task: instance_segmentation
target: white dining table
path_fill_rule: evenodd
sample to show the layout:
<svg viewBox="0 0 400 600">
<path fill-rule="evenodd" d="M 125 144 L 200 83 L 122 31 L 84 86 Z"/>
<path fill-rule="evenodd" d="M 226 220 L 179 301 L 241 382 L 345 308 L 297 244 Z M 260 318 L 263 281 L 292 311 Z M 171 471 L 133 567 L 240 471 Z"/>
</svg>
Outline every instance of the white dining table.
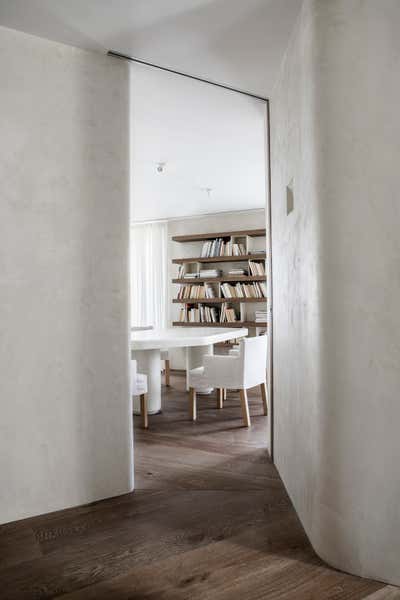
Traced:
<svg viewBox="0 0 400 600">
<path fill-rule="evenodd" d="M 161 358 L 160 353 L 162 349 L 186 348 L 186 371 L 203 365 L 203 355 L 208 354 L 213 354 L 213 347 L 215 343 L 227 341 L 247 336 L 248 332 L 247 328 L 169 327 L 171 328 L 136 331 L 131 331 L 131 344 L 132 358 L 137 360 L 138 366 L 138 371 L 148 376 L 148 414 L 155 414 L 161 411 L 161 371 L 160 364 Z M 198 392 L 208 393 L 211 389 L 203 389 Z M 137 412 L 138 407 L 136 405 L 133 412 Z"/>
</svg>

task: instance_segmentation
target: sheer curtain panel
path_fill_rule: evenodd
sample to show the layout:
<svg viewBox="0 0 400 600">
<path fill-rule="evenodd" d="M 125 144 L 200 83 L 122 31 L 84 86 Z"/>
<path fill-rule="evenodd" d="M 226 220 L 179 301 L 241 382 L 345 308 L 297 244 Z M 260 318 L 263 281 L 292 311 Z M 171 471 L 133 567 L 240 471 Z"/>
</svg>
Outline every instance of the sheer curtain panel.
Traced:
<svg viewBox="0 0 400 600">
<path fill-rule="evenodd" d="M 155 223 L 136 224 L 131 226 L 131 326 L 137 326 L 152 325 L 157 328 L 166 326 L 167 322 L 167 222 L 153 222 Z"/>
</svg>

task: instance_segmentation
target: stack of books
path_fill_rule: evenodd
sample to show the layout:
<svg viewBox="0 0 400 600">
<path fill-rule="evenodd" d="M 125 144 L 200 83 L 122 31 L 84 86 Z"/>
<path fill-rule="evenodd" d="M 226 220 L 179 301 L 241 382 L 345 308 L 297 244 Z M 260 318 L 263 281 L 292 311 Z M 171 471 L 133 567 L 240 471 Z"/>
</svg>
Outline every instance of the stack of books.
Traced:
<svg viewBox="0 0 400 600">
<path fill-rule="evenodd" d="M 199 273 L 185 273 L 183 277 L 185 279 L 192 280 L 190 279 L 195 279 L 199 277 Z"/>
<path fill-rule="evenodd" d="M 221 270 L 217 269 L 201 269 L 199 275 L 202 278 L 215 278 L 220 276 L 221 274 Z"/>
<path fill-rule="evenodd" d="M 267 293 L 266 284 L 262 282 L 257 282 L 249 284 L 243 284 L 238 282 L 234 285 L 229 284 L 225 283 L 221 285 L 221 290 L 223 297 L 228 298 L 258 298 L 262 299 L 267 297 Z"/>
<path fill-rule="evenodd" d="M 261 276 L 265 275 L 265 273 L 264 264 L 260 262 L 249 261 L 249 266 L 250 272 L 252 276 Z"/>
<path fill-rule="evenodd" d="M 256 323 L 263 322 L 267 322 L 267 318 L 268 318 L 266 310 L 258 310 L 256 311 L 255 312 L 255 321 Z"/>
<path fill-rule="evenodd" d="M 233 269 L 229 270 L 228 274 L 232 276 L 245 276 L 248 274 L 246 270 L 242 268 L 231 268 Z"/>
</svg>

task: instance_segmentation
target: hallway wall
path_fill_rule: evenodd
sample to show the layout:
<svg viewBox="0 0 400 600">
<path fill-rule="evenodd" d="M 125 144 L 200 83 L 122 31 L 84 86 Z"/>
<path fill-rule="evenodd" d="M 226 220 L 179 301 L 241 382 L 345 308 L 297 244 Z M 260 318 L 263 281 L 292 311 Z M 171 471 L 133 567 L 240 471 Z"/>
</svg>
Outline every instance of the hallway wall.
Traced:
<svg viewBox="0 0 400 600">
<path fill-rule="evenodd" d="M 83 51 L 0 27 L 0 173 L 1 189 L 0 212 L 0 474 L 0 522 L 5 522 L 128 492 L 132 486 L 132 441 L 128 359 L 129 330 L 128 275 L 129 201 L 128 167 L 129 149 L 129 78 L 126 63 L 101 55 Z"/>
<path fill-rule="evenodd" d="M 281 74 L 271 102 L 272 168 L 272 223 L 274 286 L 274 355 L 275 461 L 313 546 L 321 557 L 336 567 L 361 575 L 400 584 L 398 561 L 400 550 L 400 483 L 396 459 L 400 454 L 399 422 L 400 356 L 400 334 L 398 309 L 400 298 L 399 259 L 400 255 L 398 181 L 400 154 L 400 81 L 397 74 L 400 61 L 400 4 L 395 0 L 329 0 L 306 0 L 282 67 Z M 286 185 L 294 189 L 294 210 L 288 215 L 286 209 Z"/>
</svg>

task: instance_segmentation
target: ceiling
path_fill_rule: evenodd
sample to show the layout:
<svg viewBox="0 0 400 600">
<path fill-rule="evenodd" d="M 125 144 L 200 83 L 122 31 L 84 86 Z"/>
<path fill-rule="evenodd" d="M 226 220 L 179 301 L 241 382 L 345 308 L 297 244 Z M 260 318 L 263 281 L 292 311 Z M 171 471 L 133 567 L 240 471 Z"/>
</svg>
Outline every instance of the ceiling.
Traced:
<svg viewBox="0 0 400 600">
<path fill-rule="evenodd" d="M 265 187 L 265 158 L 266 102 L 250 97 L 159 70 L 138 65 L 131 65 L 131 91 L 132 111 L 131 115 L 132 167 L 132 201 L 131 214 L 133 220 L 140 221 L 264 207 L 266 202 Z M 157 171 L 158 163 L 164 163 L 162 172 Z"/>
<path fill-rule="evenodd" d="M 0 0 L 0 25 L 20 30 L 53 40 L 100 52 L 111 50 L 265 97 L 270 96 L 288 40 L 303 0 Z M 226 211 L 260 208 L 265 207 L 265 102 L 153 68 L 132 64 L 132 219 L 140 221 Z M 156 170 L 159 162 L 167 163 L 161 173 Z"/>
<path fill-rule="evenodd" d="M 101 51 L 113 50 L 132 56 L 260 95 L 270 96 L 283 54 L 287 46 L 289 37 L 303 0 L 0 0 L 0 24 L 51 39 L 89 49 Z"/>
</svg>

